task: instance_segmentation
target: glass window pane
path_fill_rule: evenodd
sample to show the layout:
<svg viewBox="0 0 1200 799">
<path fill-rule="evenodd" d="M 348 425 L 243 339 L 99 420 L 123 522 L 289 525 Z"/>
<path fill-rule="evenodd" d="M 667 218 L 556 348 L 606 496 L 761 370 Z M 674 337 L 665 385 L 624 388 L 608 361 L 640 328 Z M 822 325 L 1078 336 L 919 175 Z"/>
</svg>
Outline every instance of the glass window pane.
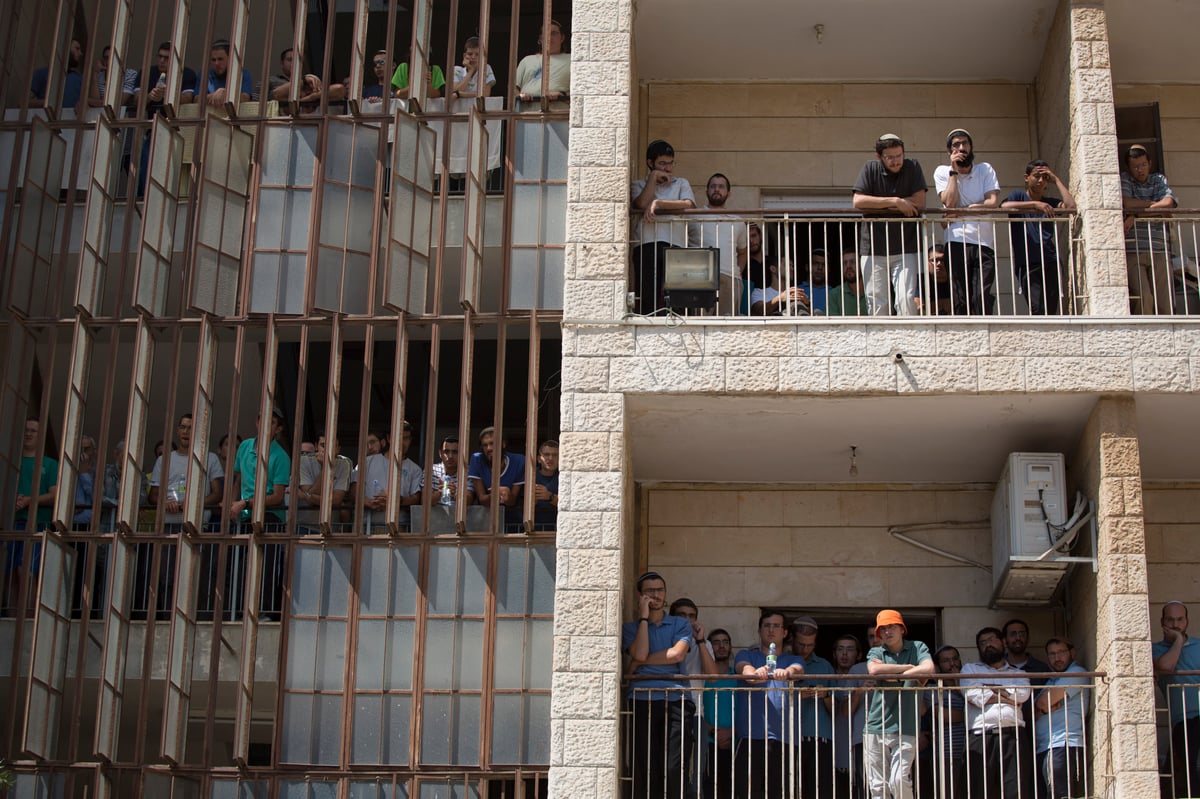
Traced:
<svg viewBox="0 0 1200 799">
<path fill-rule="evenodd" d="M 429 619 L 427 623 L 424 647 L 424 684 L 427 689 L 443 690 L 453 688 L 453 670 L 451 661 L 458 624 L 453 620 Z"/>
<path fill-rule="evenodd" d="M 293 586 L 303 586 L 307 589 L 292 591 L 292 614 L 318 616 L 321 593 L 309 589 L 309 587 L 320 585 L 322 568 L 323 554 L 321 549 L 314 547 L 296 547 L 293 556 Z"/>
<path fill-rule="evenodd" d="M 515 129 L 513 159 L 514 175 L 515 180 L 538 180 L 542 178 L 541 171 L 542 123 L 530 121 L 517 121 Z"/>
<path fill-rule="evenodd" d="M 527 663 L 525 688 L 549 690 L 551 686 L 551 673 L 553 638 L 553 621 L 549 619 L 534 619 L 527 621 L 526 634 L 526 655 Z"/>
<path fill-rule="evenodd" d="M 343 546 L 324 550 L 325 576 L 322 595 L 322 615 L 334 617 L 348 617 L 349 587 L 349 580 L 351 564 L 351 551 Z"/>
<path fill-rule="evenodd" d="M 313 654 L 318 648 L 319 623 L 313 620 L 299 619 L 292 619 L 289 627 L 288 658 L 286 666 L 286 687 L 295 690 L 315 690 L 315 665 Z"/>
<path fill-rule="evenodd" d="M 542 177 L 547 180 L 565 180 L 567 175 L 568 123 L 564 120 L 546 123 L 545 137 L 543 145 L 545 156 Z"/>
<path fill-rule="evenodd" d="M 496 588 L 496 612 L 501 615 L 514 614 L 519 615 L 525 613 L 525 597 L 528 550 L 520 546 L 500 546 L 498 554 L 498 576 Z"/>
<path fill-rule="evenodd" d="M 379 546 L 362 547 L 362 561 L 359 590 L 358 594 L 360 603 L 359 610 L 360 615 L 385 615 L 388 610 L 388 597 L 389 579 L 392 563 L 393 552 L 391 548 Z"/>
<path fill-rule="evenodd" d="M 313 706 L 315 697 L 309 694 L 286 694 L 283 703 L 283 726 L 280 750 L 280 758 L 282 762 L 297 763 L 308 763 L 313 726 Z"/>
<path fill-rule="evenodd" d="M 433 764 L 474 765 L 478 764 L 478 744 L 480 696 L 471 694 L 428 694 L 424 697 L 421 759 L 423 763 Z"/>
<path fill-rule="evenodd" d="M 548 764 L 550 759 L 550 696 L 546 694 L 526 694 L 525 699 L 525 722 L 521 729 L 524 735 L 524 749 L 522 762 L 532 764 Z"/>
<path fill-rule="evenodd" d="M 465 615 L 483 615 L 485 608 L 485 596 L 488 554 L 485 547 L 462 547 L 462 558 L 459 580 L 460 597 L 458 611 Z"/>
<path fill-rule="evenodd" d="M 530 575 L 530 599 L 528 613 L 551 615 L 553 611 L 556 568 L 556 550 L 554 546 L 538 546 L 532 548 Z"/>
<path fill-rule="evenodd" d="M 436 546 L 430 548 L 430 561 L 428 581 L 428 612 L 432 614 L 449 615 L 454 613 L 456 609 L 455 601 L 458 552 L 457 548 L 451 547 Z"/>
<path fill-rule="evenodd" d="M 514 734 L 514 732 L 523 730 L 522 720 L 523 696 L 519 694 L 495 694 L 493 705 L 492 738 L 492 758 L 495 763 L 506 764 L 519 763 L 523 760 L 521 751 L 524 734 Z"/>
<path fill-rule="evenodd" d="M 390 631 L 386 676 L 387 683 L 385 687 L 391 690 L 408 690 L 412 687 L 415 622 L 411 620 L 393 620 L 389 626 Z"/>
<path fill-rule="evenodd" d="M 321 632 L 316 653 L 317 663 L 315 682 L 317 690 L 336 691 L 342 690 L 344 673 L 347 623 L 343 621 L 320 621 Z"/>
<path fill-rule="evenodd" d="M 547 244 L 565 244 L 566 184 L 549 184 L 543 186 L 543 190 L 541 206 L 541 239 L 536 243 Z"/>
<path fill-rule="evenodd" d="M 544 209 L 539 209 L 544 199 L 540 184 L 518 183 L 513 186 L 512 200 L 514 211 L 512 218 L 512 244 L 517 245 L 535 245 L 539 243 L 539 225 L 545 213 Z"/>
<path fill-rule="evenodd" d="M 525 621 L 521 619 L 497 619 L 496 624 L 495 654 L 493 660 L 493 679 L 495 689 L 520 689 L 522 685 L 522 677 L 525 660 Z"/>
</svg>

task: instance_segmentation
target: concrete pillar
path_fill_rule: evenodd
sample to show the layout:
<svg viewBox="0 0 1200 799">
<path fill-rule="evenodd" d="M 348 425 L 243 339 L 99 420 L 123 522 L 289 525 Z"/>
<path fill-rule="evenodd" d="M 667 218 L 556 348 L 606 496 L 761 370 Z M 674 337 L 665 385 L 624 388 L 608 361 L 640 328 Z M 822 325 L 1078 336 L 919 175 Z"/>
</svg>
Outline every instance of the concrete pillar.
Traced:
<svg viewBox="0 0 1200 799">
<path fill-rule="evenodd" d="M 1100 398 L 1087 424 L 1073 466 L 1087 495 L 1096 500 L 1099 570 L 1094 579 L 1095 632 L 1092 641 L 1080 642 L 1082 650 L 1094 657 L 1094 670 L 1107 672 L 1108 678 L 1098 685 L 1093 724 L 1092 771 L 1096 796 L 1111 799 L 1142 799 L 1158 795 L 1157 750 L 1151 656 L 1151 639 L 1139 451 L 1134 402 L 1131 398 Z M 1090 596 L 1083 609 L 1091 610 Z M 1079 621 L 1086 630 L 1088 618 Z"/>
<path fill-rule="evenodd" d="M 1095 316 L 1113 317 L 1129 315 L 1129 294 L 1126 274 L 1116 124 L 1104 3 L 1097 0 L 1066 0 L 1068 14 L 1070 140 L 1072 191 L 1077 201 L 1083 238 L 1084 273 L 1083 278 L 1087 301 L 1085 313 Z"/>
<path fill-rule="evenodd" d="M 572 68 L 563 336 L 561 466 L 551 714 L 550 796 L 613 799 L 618 796 L 618 719 L 620 683 L 620 625 L 623 596 L 624 534 L 629 522 L 623 395 L 609 388 L 610 333 L 602 325 L 619 321 L 624 314 L 627 262 L 632 0 L 576 0 L 573 6 L 571 40 Z"/>
</svg>

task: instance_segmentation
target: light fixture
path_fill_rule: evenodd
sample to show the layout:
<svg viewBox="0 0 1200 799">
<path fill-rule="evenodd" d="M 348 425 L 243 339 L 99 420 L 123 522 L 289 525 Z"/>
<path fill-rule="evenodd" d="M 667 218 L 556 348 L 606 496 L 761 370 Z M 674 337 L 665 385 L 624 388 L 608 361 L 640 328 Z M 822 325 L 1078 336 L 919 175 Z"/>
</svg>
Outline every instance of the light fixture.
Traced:
<svg viewBox="0 0 1200 799">
<path fill-rule="evenodd" d="M 670 247 L 664 250 L 664 276 L 663 289 L 668 307 L 685 308 L 716 308 L 720 281 L 718 248 L 698 248 Z"/>
<path fill-rule="evenodd" d="M 818 23 L 813 26 L 813 28 L 818 45 L 819 44 L 823 43 L 825 27 L 823 24 Z"/>
<path fill-rule="evenodd" d="M 850 456 L 849 475 L 852 477 L 858 477 L 857 456 L 857 447 L 854 445 L 850 445 Z"/>
</svg>

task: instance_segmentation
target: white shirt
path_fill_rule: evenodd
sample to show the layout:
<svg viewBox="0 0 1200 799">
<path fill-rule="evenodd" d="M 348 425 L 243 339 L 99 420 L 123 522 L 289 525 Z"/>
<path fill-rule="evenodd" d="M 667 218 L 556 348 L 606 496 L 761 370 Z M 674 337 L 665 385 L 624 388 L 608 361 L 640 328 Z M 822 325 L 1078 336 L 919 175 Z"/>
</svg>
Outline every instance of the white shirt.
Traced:
<svg viewBox="0 0 1200 799">
<path fill-rule="evenodd" d="M 1029 699 L 1031 692 L 1029 680 L 1023 676 L 1023 672 L 1003 660 L 1000 668 L 993 668 L 981 662 L 967 663 L 962 669 L 963 674 L 979 674 L 978 678 L 962 678 L 961 683 L 966 701 L 968 726 L 974 732 L 996 731 L 1001 728 L 1012 728 L 1024 726 L 1021 706 Z M 1008 688 L 1015 705 L 1008 701 L 986 704 L 988 699 L 995 695 L 993 688 Z"/>
<path fill-rule="evenodd" d="M 747 226 L 745 222 L 738 222 L 739 217 L 732 215 L 715 213 L 710 216 L 699 217 L 693 216 L 689 217 L 688 230 L 688 247 L 716 247 L 719 251 L 720 270 L 723 274 L 734 275 L 737 271 L 736 263 L 737 251 L 746 248 L 747 234 Z"/>
<path fill-rule="evenodd" d="M 168 499 L 174 498 L 178 501 L 183 498 L 187 477 L 188 455 L 172 450 L 169 454 L 169 460 L 167 481 Z M 207 497 L 212 480 L 223 479 L 224 474 L 221 462 L 217 455 L 210 451 L 205 458 L 204 493 Z M 150 487 L 161 487 L 161 478 L 162 456 L 158 456 L 153 467 L 149 481 Z M 182 524 L 183 519 L 182 513 L 164 512 L 164 524 Z M 212 512 L 205 508 L 202 519 L 203 523 L 209 521 Z M 171 498 L 170 493 L 178 495 Z"/>
<path fill-rule="evenodd" d="M 664 242 L 677 246 L 688 246 L 688 225 L 685 217 L 672 214 L 660 217 L 643 231 L 643 215 L 637 212 L 632 223 L 631 241 L 643 243 Z M 688 200 L 695 204 L 694 194 L 687 180 L 673 176 L 666 183 L 656 186 L 653 199 L 666 200 Z M 647 182 L 644 178 L 633 182 L 631 188 L 631 200 L 635 200 L 643 191 Z"/>
<path fill-rule="evenodd" d="M 996 174 L 990 164 L 983 162 L 973 164 L 971 172 L 957 175 L 958 195 L 958 207 L 962 208 L 974 204 L 983 202 L 990 191 L 999 192 L 1000 188 Z M 946 230 L 945 237 L 946 241 L 955 241 L 986 246 L 994 249 L 995 235 L 994 224 L 990 222 L 982 222 L 976 217 L 969 217 L 959 221 L 951 222 Z M 947 164 L 937 167 L 934 174 L 936 191 L 940 196 L 947 187 L 951 169 Z"/>
<path fill-rule="evenodd" d="M 466 77 L 467 71 L 465 67 L 460 65 L 455 65 L 453 72 L 453 79 L 452 83 L 456 85 Z M 485 85 L 492 86 L 496 83 L 496 78 L 489 63 L 486 67 L 486 81 Z M 478 71 L 467 85 L 467 91 L 478 93 L 479 90 L 477 86 L 478 80 Z"/>
</svg>

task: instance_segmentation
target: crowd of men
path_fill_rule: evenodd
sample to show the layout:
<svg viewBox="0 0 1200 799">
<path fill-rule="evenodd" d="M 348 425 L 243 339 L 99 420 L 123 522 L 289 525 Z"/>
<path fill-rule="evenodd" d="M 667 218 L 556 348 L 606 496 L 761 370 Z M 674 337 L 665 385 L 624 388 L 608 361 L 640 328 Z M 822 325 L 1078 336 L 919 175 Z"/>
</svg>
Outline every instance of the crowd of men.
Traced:
<svg viewBox="0 0 1200 799">
<path fill-rule="evenodd" d="M 945 139 L 948 163 L 934 169 L 934 183 L 944 228 L 941 243 L 916 221 L 926 209 L 928 184 L 919 161 L 906 155 L 904 142 L 895 134 L 885 133 L 874 142 L 875 157 L 865 162 L 852 189 L 852 205 L 866 220 L 858 225 L 858 241 L 847 243 L 814 227 L 800 252 L 788 252 L 777 235 L 773 252 L 767 251 L 760 223 L 743 220 L 725 210 L 733 186 L 727 174 L 715 173 L 707 181 L 704 206 L 698 206 L 689 181 L 675 175 L 675 149 L 663 139 L 650 142 L 645 153 L 645 176 L 633 181 L 629 198 L 635 213 L 630 281 L 636 314 L 653 314 L 669 307 L 664 286 L 665 251 L 673 247 L 715 247 L 721 275 L 718 310 L 721 315 L 987 315 L 996 313 L 996 225 L 988 215 L 1008 215 L 1014 288 L 1025 300 L 1032 315 L 1056 315 L 1071 312 L 1060 276 L 1070 234 L 1051 220 L 1077 208 L 1070 191 L 1046 161 L 1035 158 L 1026 165 L 1022 184 L 1003 197 L 998 175 L 990 164 L 977 158 L 971 133 L 956 127 Z M 1122 181 L 1131 308 L 1134 313 L 1172 313 L 1178 288 L 1170 270 L 1170 236 L 1167 224 L 1147 218 L 1177 207 L 1165 176 L 1151 171 L 1150 154 L 1142 144 L 1127 150 Z M 662 217 L 662 213 L 694 210 L 704 213 Z"/>
<path fill-rule="evenodd" d="M 326 84 L 318 75 L 306 71 L 291 46 L 280 53 L 278 72 L 262 83 L 256 83 L 248 64 L 242 62 L 237 90 L 228 86 L 231 43 L 223 38 L 213 42 L 209 48 L 208 67 L 202 75 L 186 65 L 179 75 L 178 103 L 189 104 L 202 100 L 211 106 L 265 99 L 289 101 L 293 83 L 300 85 L 297 103 L 302 114 L 317 111 L 323 99 L 334 109 L 343 109 L 351 79 Z M 570 86 L 570 54 L 563 49 L 568 38 L 560 22 L 550 21 L 548 41 L 539 34 L 538 51 L 522 58 L 514 73 L 516 99 L 526 103 L 544 98 L 549 102 L 566 101 Z M 490 65 L 481 63 L 481 42 L 473 35 L 464 41 L 460 65 L 453 65 L 449 84 L 441 67 L 435 64 L 426 69 L 427 97 L 459 99 L 490 96 L 496 84 L 496 74 Z M 95 108 L 104 105 L 112 47 L 105 46 L 92 70 L 93 79 L 84 87 L 84 49 L 80 40 L 72 39 L 67 56 L 67 70 L 63 78 L 62 105 L 66 108 L 76 108 L 82 101 Z M 171 41 L 165 41 L 158 45 L 154 62 L 145 70 L 126 69 L 121 77 L 120 105 L 136 110 L 141 95 L 146 94 L 146 111 L 153 116 L 166 102 L 166 81 L 175 47 Z M 388 50 L 379 50 L 373 55 L 370 67 L 374 82 L 367 82 L 359 99 L 366 110 L 388 98 L 408 99 L 411 91 L 408 61 L 390 60 Z M 35 69 L 28 94 L 30 107 L 43 107 L 48 99 L 49 67 Z M 543 66 L 549 64 L 548 76 L 543 82 Z"/>
<path fill-rule="evenodd" d="M 356 467 L 341 450 L 337 437 L 320 433 L 314 442 L 301 442 L 296 480 L 292 482 L 292 457 L 284 447 L 287 441 L 284 417 L 276 408 L 270 419 L 269 449 L 263 493 L 256 490 L 261 418 L 252 437 L 238 437 L 231 454 L 225 437 L 217 452 L 206 453 L 202 524 L 217 530 L 225 516 L 234 530 L 251 519 L 255 505 L 262 505 L 266 522 L 282 529 L 290 513 L 296 514 L 297 528 L 301 533 L 317 533 L 323 495 L 328 491 L 334 522 L 349 522 L 359 494 L 367 513 L 367 525 L 379 525 L 389 499 L 391 469 L 395 459 L 400 461 L 398 487 L 401 525 L 409 521 L 407 509 L 422 505 L 428 492 L 432 506 L 451 509 L 460 504 L 490 506 L 495 500 L 504 513 L 501 528 L 506 532 L 524 532 L 523 491 L 526 481 L 526 457 L 510 451 L 491 426 L 479 432 L 478 447 L 467 463 L 465 485 L 459 486 L 459 439 L 448 435 L 440 441 L 427 492 L 424 468 L 408 457 L 413 441 L 412 425 L 404 421 L 398 459 L 392 456 L 387 428 L 370 428 L 365 440 L 366 458 Z M 144 474 L 137 493 L 150 514 L 162 503 L 164 530 L 177 533 L 182 526 L 193 423 L 192 414 L 184 414 L 177 419 L 176 438 L 165 452 L 160 441 L 153 464 Z M 100 514 L 99 529 L 112 531 L 113 512 L 118 502 L 125 443 L 118 441 L 102 475 L 96 475 L 97 445 L 94 436 L 83 434 L 75 461 L 76 479 L 73 523 L 79 530 L 93 529 L 93 515 Z M 47 528 L 57 494 L 58 464 L 50 452 L 43 453 L 36 491 L 34 487 L 35 457 L 42 442 L 38 420 L 30 418 L 25 424 L 16 511 L 17 529 L 34 531 Z M 554 530 L 558 501 L 558 442 L 551 439 L 540 444 L 536 457 L 533 529 Z"/>
<path fill-rule="evenodd" d="M 885 608 L 865 631 L 865 644 L 843 627 L 832 640 L 820 641 L 820 623 L 806 614 L 788 620 L 782 612 L 766 608 L 759 617 L 755 644 L 734 653 L 732 635 L 725 629 L 706 630 L 694 601 L 682 597 L 668 604 L 665 579 L 649 571 L 637 579 L 637 618 L 623 626 L 622 643 L 629 680 L 630 758 L 633 797 L 799 797 L 803 799 L 912 799 L 916 797 L 972 797 L 976 799 L 1056 799 L 1085 796 L 1089 774 L 1086 746 L 1091 684 L 1068 638 L 1052 637 L 1045 643 L 1046 663 L 1031 655 L 1027 622 L 1013 618 L 1001 628 L 985 627 L 975 635 L 979 661 L 963 664 L 957 648 L 947 645 L 932 652 L 923 642 L 910 639 L 901 612 Z M 832 661 L 818 654 L 818 649 L 833 653 Z"/>
</svg>

